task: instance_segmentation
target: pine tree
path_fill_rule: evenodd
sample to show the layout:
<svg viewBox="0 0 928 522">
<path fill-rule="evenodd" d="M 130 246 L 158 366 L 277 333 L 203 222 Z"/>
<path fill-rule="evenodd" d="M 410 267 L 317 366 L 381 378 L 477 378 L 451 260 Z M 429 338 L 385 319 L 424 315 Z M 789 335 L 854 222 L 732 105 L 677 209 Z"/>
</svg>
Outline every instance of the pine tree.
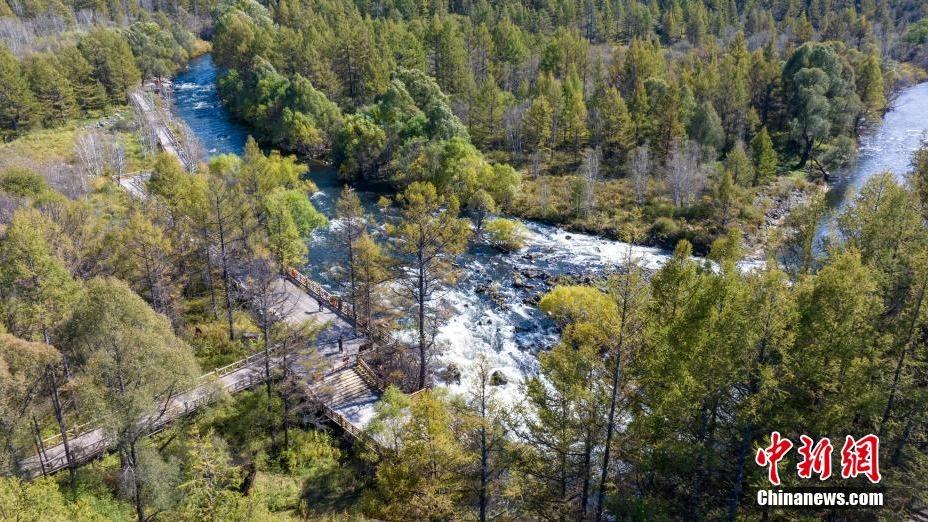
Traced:
<svg viewBox="0 0 928 522">
<path fill-rule="evenodd" d="M 721 119 L 710 102 L 705 101 L 698 106 L 688 127 L 688 134 L 690 138 L 696 141 L 705 147 L 710 147 L 717 152 L 721 150 L 725 140 L 725 133 L 723 128 Z"/>
<path fill-rule="evenodd" d="M 522 502 L 521 511 L 527 515 L 582 519 L 588 511 L 594 470 L 593 449 L 601 442 L 604 404 L 602 389 L 605 367 L 599 354 L 602 325 L 585 322 L 571 325 L 563 332 L 561 340 L 552 350 L 538 355 L 542 377 L 529 378 L 526 383 L 526 411 L 523 418 L 525 428 L 520 434 L 524 443 L 518 465 L 512 472 L 514 484 L 511 490 Z"/>
<path fill-rule="evenodd" d="M 343 189 L 336 203 L 336 216 L 340 223 L 338 233 L 341 246 L 345 256 L 343 279 L 348 291 L 348 299 L 352 306 L 352 310 L 355 315 L 354 320 L 358 321 L 357 312 L 360 303 L 359 286 L 357 274 L 357 243 L 366 232 L 367 224 L 365 213 L 356 192 L 346 185 Z"/>
<path fill-rule="evenodd" d="M 141 76 L 127 41 L 115 30 L 97 28 L 90 31 L 79 40 L 78 47 L 84 57 L 93 69 L 93 77 L 103 85 L 111 102 L 121 104 L 127 101 L 128 91 L 140 81 Z"/>
<path fill-rule="evenodd" d="M 357 308 L 355 312 L 360 324 L 370 327 L 374 326 L 377 320 L 378 313 L 383 305 L 382 286 L 391 279 L 391 260 L 378 243 L 365 231 L 356 241 L 355 248 L 355 276 L 357 288 Z"/>
<path fill-rule="evenodd" d="M 542 151 L 550 149 L 552 136 L 552 129 L 554 122 L 554 116 L 553 109 L 545 96 L 538 96 L 532 102 L 525 116 L 526 141 L 529 148 Z"/>
<path fill-rule="evenodd" d="M 5 142 L 20 135 L 29 130 L 37 120 L 37 104 L 28 82 L 17 59 L 5 46 L 0 46 L 0 134 Z"/>
<path fill-rule="evenodd" d="M 379 461 L 374 480 L 376 490 L 368 502 L 369 509 L 379 518 L 390 520 L 421 520 L 434 521 L 451 519 L 460 514 L 464 495 L 469 457 L 462 443 L 457 423 L 439 391 L 425 390 L 412 399 L 397 397 L 398 391 L 391 389 L 385 393 L 377 415 L 372 422 L 374 437 L 385 437 L 389 442 Z M 403 405 L 408 403 L 408 413 Z"/>
<path fill-rule="evenodd" d="M 78 108 L 73 89 L 69 80 L 58 69 L 57 61 L 51 55 L 34 55 L 26 63 L 24 71 L 37 102 L 37 115 L 44 127 L 51 127 L 61 124 L 75 116 Z"/>
<path fill-rule="evenodd" d="M 56 254 L 50 239 L 61 232 L 53 222 L 36 210 L 27 208 L 15 212 L 0 246 L 0 277 L 6 325 L 10 332 L 24 338 L 52 342 L 54 328 L 68 317 L 81 285 L 73 280 L 64 262 Z"/>
<path fill-rule="evenodd" d="M 725 168 L 730 171 L 734 182 L 743 187 L 748 187 L 752 185 L 757 176 L 754 167 L 745 150 L 743 142 L 738 141 L 725 157 Z"/>
<path fill-rule="evenodd" d="M 857 80 L 857 92 L 864 106 L 871 116 L 878 117 L 887 104 L 883 77 L 880 64 L 880 60 L 875 51 L 869 54 L 861 66 L 856 76 Z"/>
<path fill-rule="evenodd" d="M 600 122 L 599 135 L 596 140 L 602 145 L 604 158 L 607 162 L 614 163 L 623 162 L 626 155 L 635 145 L 635 129 L 628 109 L 617 88 L 609 87 L 605 91 L 600 101 L 597 112 Z"/>
<path fill-rule="evenodd" d="M 750 145 L 755 177 L 752 181 L 752 185 L 756 186 L 768 183 L 774 179 L 776 174 L 778 159 L 766 127 L 762 127 L 753 139 Z"/>
<path fill-rule="evenodd" d="M 587 111 L 580 77 L 573 71 L 568 76 L 563 85 L 562 104 L 562 111 L 559 119 L 560 123 L 559 139 L 561 143 L 576 151 L 580 150 L 589 133 L 587 126 Z"/>
<path fill-rule="evenodd" d="M 399 222 L 387 228 L 387 232 L 396 245 L 397 263 L 401 269 L 398 276 L 404 296 L 414 308 L 417 332 L 418 372 L 417 387 L 424 388 L 428 381 L 428 360 L 434 345 L 435 321 L 434 301 L 441 289 L 442 285 L 454 280 L 455 272 L 452 263 L 455 257 L 464 251 L 470 235 L 470 228 L 467 221 L 458 217 L 459 203 L 455 197 L 446 198 L 438 195 L 434 186 L 430 183 L 414 182 L 399 196 L 400 210 Z"/>
</svg>

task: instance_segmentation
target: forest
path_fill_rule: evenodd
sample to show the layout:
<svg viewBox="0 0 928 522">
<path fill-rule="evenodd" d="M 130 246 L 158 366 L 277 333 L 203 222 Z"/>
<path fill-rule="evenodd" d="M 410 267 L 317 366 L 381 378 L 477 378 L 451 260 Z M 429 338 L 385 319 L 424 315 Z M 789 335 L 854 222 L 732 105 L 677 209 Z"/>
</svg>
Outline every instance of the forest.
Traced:
<svg viewBox="0 0 928 522">
<path fill-rule="evenodd" d="M 904 172 L 874 174 L 843 208 L 829 204 L 826 192 L 855 161 L 861 137 L 878 125 L 902 89 L 928 78 L 928 7 L 912 0 L 687 0 L 467 1 L 203 0 L 147 1 L 0 0 L 0 520 L 872 520 L 928 517 L 928 143 L 916 150 Z M 556 330 L 556 339 L 531 355 L 536 363 L 507 394 L 489 353 L 478 353 L 456 385 L 435 359 L 444 348 L 437 331 L 450 315 L 444 295 L 474 269 L 461 259 L 471 249 L 524 253 L 535 221 L 672 252 L 659 268 L 642 266 L 630 247 L 619 268 L 593 277 L 549 280 L 532 302 Z M 767 470 L 754 461 L 775 430 L 792 439 L 854 436 L 877 434 L 884 507 L 868 510 L 762 508 L 753 495 L 769 484 Z M 129 99 L 143 85 L 158 92 L 193 59 L 208 52 L 220 68 L 217 89 L 224 105 L 251 133 L 240 154 L 208 154 L 165 105 L 148 115 Z M 344 362 L 322 348 L 333 324 L 315 320 L 325 309 L 371 342 L 354 355 L 382 389 L 361 432 L 353 434 L 326 412 L 327 380 Z M 292 316 L 280 276 L 307 267 L 313 236 L 331 230 L 337 297 Z M 341 188 L 327 217 L 312 176 L 321 161 L 335 167 Z M 168 422 L 172 401 L 201 388 L 209 397 L 195 412 Z M 223 388 L 221 368 L 256 360 L 245 389 Z M 174 135 L 194 161 L 180 161 L 160 146 L 152 120 Z M 108 450 L 79 459 L 75 437 L 97 429 Z M 800 454 L 794 450 L 778 465 L 784 486 L 810 485 L 795 473 Z M 36 470 L 50 440 L 63 447 L 61 471 Z M 829 487 L 870 487 L 866 477 L 839 478 L 838 453 Z M 381 196 L 373 213 L 361 197 L 373 186 Z M 747 255 L 763 260 L 752 268 L 741 266 Z"/>
</svg>

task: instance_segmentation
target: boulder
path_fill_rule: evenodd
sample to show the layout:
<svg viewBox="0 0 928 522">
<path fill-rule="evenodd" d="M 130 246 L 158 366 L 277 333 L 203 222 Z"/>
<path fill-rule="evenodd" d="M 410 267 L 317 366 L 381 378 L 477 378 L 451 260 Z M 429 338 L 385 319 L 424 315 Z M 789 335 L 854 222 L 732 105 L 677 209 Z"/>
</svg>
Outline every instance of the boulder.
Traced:
<svg viewBox="0 0 928 522">
<path fill-rule="evenodd" d="M 508 380 L 503 372 L 499 370 L 496 370 L 491 373 L 490 378 L 490 386 L 503 386 L 508 384 Z"/>
<path fill-rule="evenodd" d="M 452 384 L 460 384 L 461 378 L 461 371 L 459 367 L 454 363 L 449 363 L 446 368 L 442 372 L 441 378 L 445 383 Z"/>
</svg>

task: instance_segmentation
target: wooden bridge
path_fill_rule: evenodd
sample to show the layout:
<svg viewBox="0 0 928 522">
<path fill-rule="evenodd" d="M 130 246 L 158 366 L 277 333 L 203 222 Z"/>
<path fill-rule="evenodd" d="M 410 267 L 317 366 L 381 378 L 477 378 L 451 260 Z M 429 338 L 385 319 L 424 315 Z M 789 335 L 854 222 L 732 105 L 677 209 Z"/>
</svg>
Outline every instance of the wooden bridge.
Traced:
<svg viewBox="0 0 928 522">
<path fill-rule="evenodd" d="M 296 357 L 294 371 L 307 379 L 306 391 L 319 405 L 324 415 L 350 438 L 360 439 L 374 411 L 373 406 L 381 396 L 384 386 L 375 373 L 359 356 L 362 351 L 379 346 L 397 346 L 398 342 L 385 329 L 356 324 L 354 312 L 349 304 L 294 268 L 289 268 L 275 282 L 275 290 L 287 296 L 274 312 L 290 323 L 300 324 L 309 319 L 325 326 L 316 339 L 316 351 L 328 360 L 331 367 L 318 382 L 308 382 L 311 378 L 299 367 L 308 354 L 308 349 Z M 262 351 L 201 376 L 193 388 L 170 398 L 159 411 L 139 420 L 143 430 L 149 434 L 156 433 L 214 401 L 224 393 L 234 393 L 254 387 L 265 380 L 265 355 Z M 72 427 L 63 436 L 59 434 L 43 439 L 35 438 L 35 455 L 20 461 L 20 468 L 26 477 L 31 478 L 54 473 L 68 468 L 68 452 L 75 465 L 82 465 L 104 454 L 115 442 L 103 426 L 105 418 L 96 421 Z M 130 93 L 130 99 L 151 127 L 162 150 L 177 157 L 189 169 L 190 164 L 169 126 L 154 108 L 154 104 L 143 92 Z M 128 180 L 121 186 L 137 197 L 145 197 L 143 180 Z M 276 368 L 282 363 L 279 354 L 271 353 L 272 363 Z"/>
</svg>

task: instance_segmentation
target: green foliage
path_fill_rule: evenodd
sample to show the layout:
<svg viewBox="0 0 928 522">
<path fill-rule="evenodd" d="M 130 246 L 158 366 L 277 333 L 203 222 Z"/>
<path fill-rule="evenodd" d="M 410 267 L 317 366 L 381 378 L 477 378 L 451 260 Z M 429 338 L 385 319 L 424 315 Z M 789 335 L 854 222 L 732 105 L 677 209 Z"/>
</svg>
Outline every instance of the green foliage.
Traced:
<svg viewBox="0 0 928 522">
<path fill-rule="evenodd" d="M 182 518 L 189 520 L 253 520 L 263 518 L 267 516 L 263 503 L 254 498 L 245 497 L 239 490 L 242 479 L 240 470 L 232 465 L 231 458 L 223 444 L 210 433 L 200 436 L 195 433 L 188 442 L 188 454 L 186 459 L 185 480 L 179 487 L 183 494 L 183 500 L 178 511 Z"/>
<path fill-rule="evenodd" d="M 757 176 L 755 169 L 744 148 L 743 143 L 739 142 L 726 155 L 724 163 L 725 169 L 729 171 L 734 182 L 743 187 L 747 187 L 752 186 Z"/>
<path fill-rule="evenodd" d="M 200 373 L 188 347 L 175 336 L 166 318 L 156 313 L 123 282 L 111 278 L 90 280 L 86 285 L 86 291 L 63 330 L 63 338 L 82 362 L 87 373 L 87 385 L 82 391 L 99 414 L 108 418 L 108 427 L 120 436 L 120 443 L 132 444 L 141 434 L 137 421 L 143 414 L 156 410 L 161 397 L 173 390 L 186 389 Z"/>
<path fill-rule="evenodd" d="M 454 517 L 464 497 L 464 471 L 468 463 L 468 457 L 455 429 L 453 418 L 443 396 L 437 391 L 426 390 L 410 401 L 397 395 L 397 391 L 385 393 L 378 411 L 376 422 L 372 423 L 372 437 L 383 437 L 389 441 L 378 464 L 374 479 L 374 488 L 365 503 L 367 512 L 376 517 L 387 519 L 440 520 Z"/>
<path fill-rule="evenodd" d="M 910 25 L 906 32 L 904 37 L 906 42 L 916 45 L 920 45 L 928 42 L 928 18 L 924 18 Z"/>
<path fill-rule="evenodd" d="M 44 478 L 31 483 L 15 478 L 5 477 L 0 479 L 0 517 L 10 520 L 37 521 L 42 520 L 63 522 L 73 520 L 79 513 L 75 506 L 70 506 L 52 478 Z M 80 513 L 91 517 L 93 513 Z"/>
<path fill-rule="evenodd" d="M 264 204 L 265 217 L 267 225 L 269 247 L 277 262 L 281 266 L 297 265 L 306 254 L 308 250 L 289 203 L 285 197 L 284 192 L 279 192 L 268 197 Z"/>
<path fill-rule="evenodd" d="M 439 196 L 434 186 L 427 182 L 413 182 L 398 197 L 400 212 L 397 222 L 386 225 L 386 232 L 394 244 L 399 272 L 399 281 L 402 286 L 401 294 L 406 301 L 416 309 L 415 320 L 417 330 L 419 358 L 419 387 L 424 387 L 428 378 L 427 361 L 434 342 L 435 294 L 441 284 L 447 284 L 454 281 L 456 273 L 453 263 L 455 258 L 464 251 L 472 232 L 466 219 L 458 217 L 459 203 L 454 196 L 447 197 Z"/>
<path fill-rule="evenodd" d="M 607 161 L 612 160 L 620 163 L 635 144 L 634 125 L 625 102 L 617 88 L 609 86 L 602 95 L 597 107 L 597 119 L 600 123 L 597 132 L 596 140 L 601 143 L 604 157 Z"/>
<path fill-rule="evenodd" d="M 47 195 L 52 191 L 47 182 L 42 176 L 28 169 L 16 168 L 5 171 L 0 175 L 0 189 L 8 194 L 13 196 L 38 200 L 43 196 Z"/>
<path fill-rule="evenodd" d="M 923 146 L 915 152 L 912 163 L 912 168 L 908 175 L 908 179 L 919 202 L 923 216 L 928 217 L 928 146 Z"/>
<path fill-rule="evenodd" d="M 879 115 L 887 105 L 883 75 L 879 58 L 873 51 L 864 60 L 857 73 L 857 91 L 861 101 L 866 109 L 873 115 Z"/>
<path fill-rule="evenodd" d="M 181 31 L 171 31 L 170 22 L 164 20 L 166 27 L 154 22 L 136 22 L 131 25 L 126 33 L 126 37 L 133 54 L 142 77 L 149 78 L 162 78 L 174 74 L 187 60 L 192 49 L 192 42 L 188 33 Z M 178 35 L 187 36 L 181 41 L 177 40 Z"/>
<path fill-rule="evenodd" d="M 34 55 L 26 61 L 24 71 L 36 99 L 36 114 L 41 125 L 45 127 L 54 127 L 76 116 L 78 107 L 74 91 L 69 80 L 60 69 L 59 61 L 52 55 Z"/>
<path fill-rule="evenodd" d="M 726 141 L 721 119 L 712 105 L 708 102 L 704 102 L 698 106 L 688 128 L 688 135 L 705 147 L 710 147 L 716 151 L 720 150 Z"/>
<path fill-rule="evenodd" d="M 15 213 L 0 246 L 0 278 L 2 282 L 4 302 L 4 313 L 7 329 L 23 338 L 48 340 L 52 329 L 67 317 L 80 289 L 80 284 L 74 281 L 66 266 L 53 249 L 52 239 L 58 232 L 56 225 L 37 210 L 26 208 Z"/>
<path fill-rule="evenodd" d="M 789 120 L 790 137 L 797 153 L 800 157 L 798 167 L 803 167 L 809 159 L 814 157 L 814 151 L 829 139 L 847 132 L 860 109 L 860 100 L 855 91 L 853 69 L 838 55 L 833 46 L 822 43 L 806 43 L 794 51 L 783 66 L 782 77 Z"/>
<path fill-rule="evenodd" d="M 588 323 L 600 325 L 600 327 L 607 330 L 615 325 L 618 320 L 618 310 L 614 302 L 608 295 L 597 289 L 585 286 L 557 286 L 543 297 L 539 303 L 539 308 L 551 317 L 562 326 L 578 323 Z"/>
<path fill-rule="evenodd" d="M 754 185 L 760 185 L 770 182 L 776 175 L 778 158 L 766 127 L 763 127 L 757 134 L 751 142 L 750 147 L 755 176 L 751 183 Z"/>
<path fill-rule="evenodd" d="M 30 90 L 28 81 L 15 57 L 5 46 L 0 46 L 0 98 L 3 102 L 0 106 L 0 129 L 5 142 L 29 130 L 34 124 L 36 119 L 35 112 L 37 103 L 34 96 Z"/>
<path fill-rule="evenodd" d="M 52 347 L 46 344 L 26 341 L 5 333 L 0 333 L 0 466 L 15 470 L 17 460 L 23 457 L 17 448 L 25 438 L 28 428 L 27 411 L 38 403 L 40 397 L 36 397 L 35 388 L 49 365 L 57 364 L 61 359 L 61 354 Z M 4 512 L 0 507 L 0 516 Z"/>
<path fill-rule="evenodd" d="M 487 222 L 484 228 L 487 240 L 490 244 L 504 251 L 516 251 L 524 247 L 527 240 L 527 229 L 519 221 L 501 218 L 496 218 Z"/>
<path fill-rule="evenodd" d="M 79 40 L 78 48 L 93 70 L 92 75 L 105 89 L 111 103 L 120 104 L 127 102 L 127 92 L 141 80 L 141 74 L 136 65 L 134 57 L 128 43 L 119 32 L 109 29 L 93 29 Z"/>
<path fill-rule="evenodd" d="M 286 207 L 300 235 L 304 240 L 309 238 L 314 230 L 328 225 L 328 221 L 325 216 L 315 209 L 308 197 L 304 192 L 292 189 L 286 190 L 279 189 L 270 194 L 266 200 L 266 204 L 273 206 L 276 205 L 282 205 Z"/>
</svg>

